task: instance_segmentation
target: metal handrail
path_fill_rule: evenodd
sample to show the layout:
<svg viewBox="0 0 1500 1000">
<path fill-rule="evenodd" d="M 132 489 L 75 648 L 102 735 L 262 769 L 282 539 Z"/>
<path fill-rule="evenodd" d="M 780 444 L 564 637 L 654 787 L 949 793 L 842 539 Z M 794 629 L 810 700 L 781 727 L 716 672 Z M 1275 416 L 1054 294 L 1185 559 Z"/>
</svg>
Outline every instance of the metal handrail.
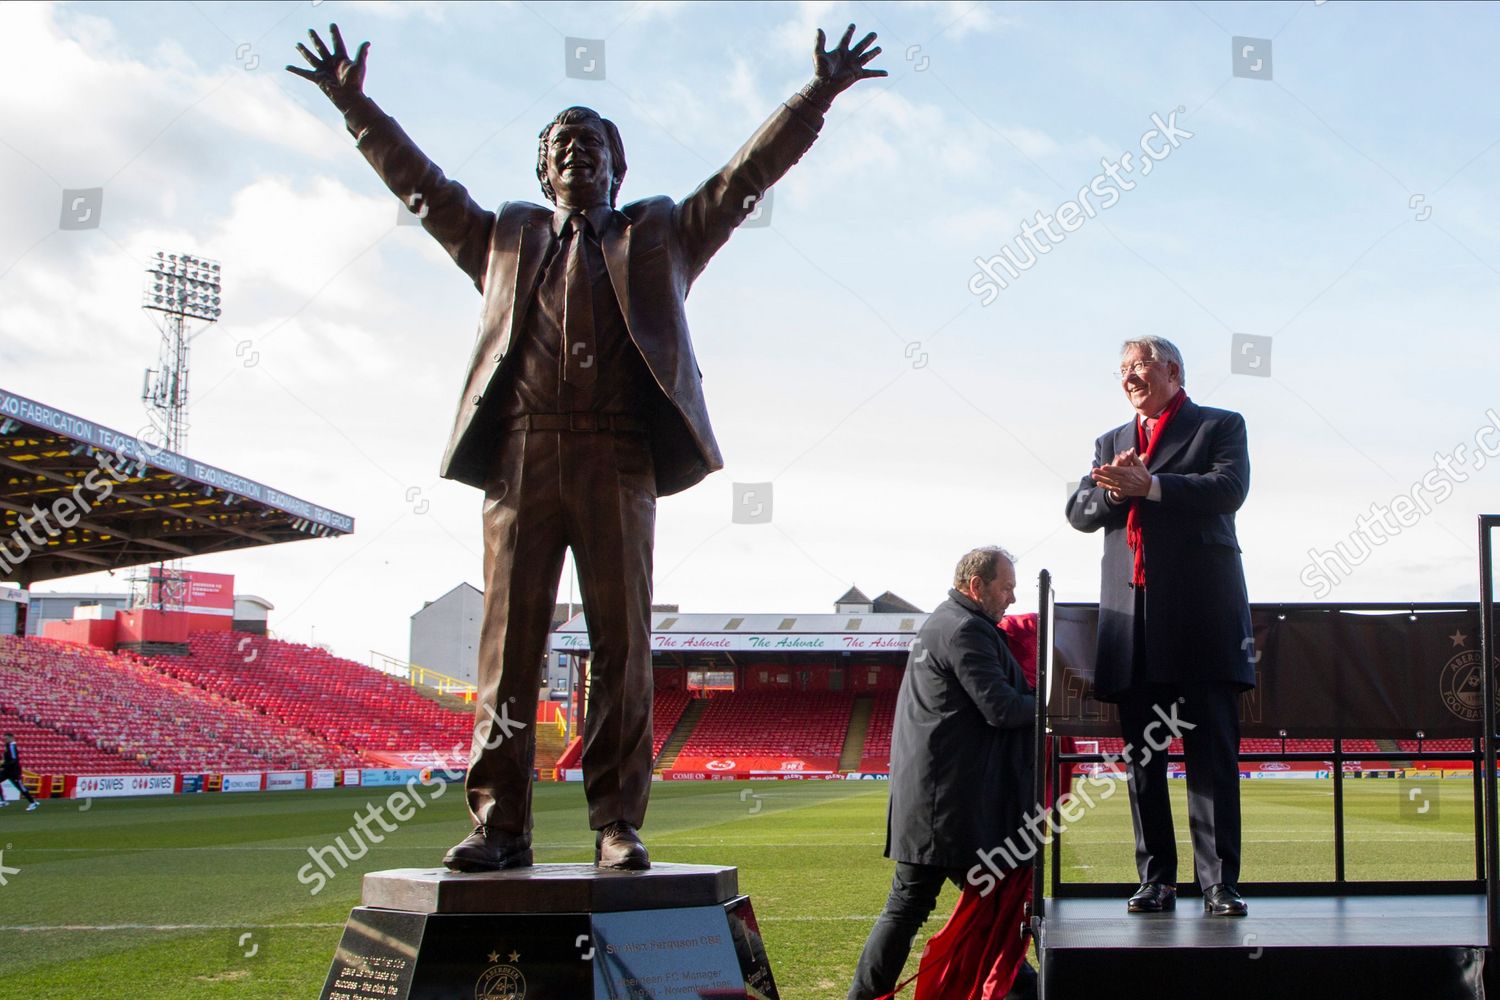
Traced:
<svg viewBox="0 0 1500 1000">
<path fill-rule="evenodd" d="M 1500 942 L 1500 916 L 1497 912 L 1497 900 L 1500 896 L 1500 810 L 1497 805 L 1496 746 L 1497 721 L 1495 699 L 1493 616 L 1494 612 L 1493 561 L 1492 537 L 1494 528 L 1500 527 L 1500 515 L 1480 515 L 1478 519 L 1480 570 L 1480 610 L 1479 646 L 1481 669 L 1481 695 L 1484 708 L 1481 715 L 1486 727 L 1483 733 L 1486 856 L 1485 873 L 1487 925 L 1487 945 L 1492 951 Z"/>
<path fill-rule="evenodd" d="M 1053 596 L 1051 573 L 1044 569 L 1039 575 L 1038 630 L 1035 696 L 1036 712 L 1034 739 L 1034 806 L 1039 816 L 1048 806 L 1046 800 L 1046 784 L 1049 771 L 1047 753 L 1046 705 L 1050 670 L 1053 654 L 1052 629 Z M 1044 859 L 1047 848 L 1045 844 L 1039 844 L 1034 858 L 1031 929 L 1035 936 L 1045 915 L 1045 870 Z"/>
<path fill-rule="evenodd" d="M 376 671 L 407 681 L 410 686 L 428 686 L 442 693 L 471 698 L 477 691 L 476 684 L 371 649 L 369 666 Z"/>
</svg>

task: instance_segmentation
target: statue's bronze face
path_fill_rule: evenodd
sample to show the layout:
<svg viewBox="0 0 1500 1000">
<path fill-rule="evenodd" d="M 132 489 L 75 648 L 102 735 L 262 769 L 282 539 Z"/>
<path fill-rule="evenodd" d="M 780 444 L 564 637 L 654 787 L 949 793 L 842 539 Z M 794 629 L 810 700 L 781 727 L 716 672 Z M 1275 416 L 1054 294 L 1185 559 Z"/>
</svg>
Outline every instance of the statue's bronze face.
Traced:
<svg viewBox="0 0 1500 1000">
<path fill-rule="evenodd" d="M 609 204 L 613 172 L 613 165 L 609 143 L 603 132 L 589 122 L 556 125 L 549 136 L 546 153 L 547 177 L 559 207 L 584 209 Z"/>
</svg>

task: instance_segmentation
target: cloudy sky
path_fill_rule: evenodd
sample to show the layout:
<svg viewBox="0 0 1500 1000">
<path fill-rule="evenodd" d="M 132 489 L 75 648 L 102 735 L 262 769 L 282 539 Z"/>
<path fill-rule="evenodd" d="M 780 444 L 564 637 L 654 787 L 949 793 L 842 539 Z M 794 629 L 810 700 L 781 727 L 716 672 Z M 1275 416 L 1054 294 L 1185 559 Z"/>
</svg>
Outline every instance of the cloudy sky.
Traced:
<svg viewBox="0 0 1500 1000">
<path fill-rule="evenodd" d="M 1114 371 L 1123 337 L 1164 334 L 1184 349 L 1192 398 L 1246 414 L 1255 476 L 1239 524 L 1252 600 L 1437 600 L 1475 596 L 1475 513 L 1499 508 L 1500 461 L 1477 459 L 1500 396 L 1495 319 L 1500 292 L 1500 106 L 1494 99 L 1497 8 L 1479 4 L 1386 5 L 1332 1 L 1251 4 L 400 4 L 374 3 L 6 4 L 0 7 L 0 387 L 126 431 L 142 427 L 141 370 L 154 363 L 159 333 L 138 306 L 145 258 L 157 249 L 190 251 L 223 261 L 225 317 L 194 342 L 190 455 L 355 517 L 354 535 L 192 561 L 274 601 L 273 629 L 363 660 L 371 649 L 405 656 L 409 615 L 463 580 L 480 585 L 479 493 L 436 475 L 481 304 L 471 284 L 420 228 L 407 225 L 318 90 L 281 70 L 308 27 L 337 20 L 349 42 L 372 40 L 366 91 L 483 204 L 541 199 L 534 177 L 535 133 L 562 106 L 588 103 L 620 124 L 630 164 L 621 199 L 690 193 L 809 75 L 815 28 L 878 30 L 890 79 L 862 83 L 839 99 L 816 146 L 774 191 L 766 226 L 739 231 L 696 284 L 687 308 L 726 470 L 659 505 L 655 594 L 692 612 L 824 611 L 850 583 L 934 606 L 960 553 L 996 541 L 1020 553 L 1023 581 L 1049 567 L 1065 600 L 1095 600 L 1100 537 L 1075 533 L 1062 518 L 1067 485 L 1088 470 L 1094 437 L 1130 416 Z M 103 188 L 97 229 L 59 230 L 64 190 Z M 772 483 L 770 523 L 734 523 L 734 483 Z M 569 76 L 570 37 L 601 51 L 603 80 Z M 977 266 L 1007 251 L 1025 266 L 992 287 Z M 1421 497 L 1372 528 L 1372 509 L 1402 494 Z M 95 575 L 41 588 L 118 589 L 121 581 Z M 1348 574 L 1309 563 L 1343 542 Z M 1038 238 L 1037 212 L 1073 225 Z"/>
</svg>

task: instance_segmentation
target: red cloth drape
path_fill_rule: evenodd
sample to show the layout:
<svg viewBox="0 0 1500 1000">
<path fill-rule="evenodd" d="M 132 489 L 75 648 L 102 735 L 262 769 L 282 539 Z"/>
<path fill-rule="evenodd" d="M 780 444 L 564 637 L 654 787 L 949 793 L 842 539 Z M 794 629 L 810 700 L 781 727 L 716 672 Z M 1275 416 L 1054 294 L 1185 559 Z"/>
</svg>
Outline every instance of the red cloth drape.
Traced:
<svg viewBox="0 0 1500 1000">
<path fill-rule="evenodd" d="M 1036 684 L 1037 670 L 1038 635 L 1038 616 L 1035 612 L 1030 614 L 1005 616 L 998 624 L 1008 648 L 1017 661 L 1028 684 L 1034 688 Z"/>
<path fill-rule="evenodd" d="M 984 896 L 974 886 L 965 886 L 954 912 L 942 929 L 929 939 L 920 963 L 914 1000 L 1000 1000 L 1012 989 L 1020 965 L 1025 961 L 1028 940 L 1021 933 L 1032 888 L 1032 878 L 1030 869 L 1008 871 L 997 887 Z"/>
<path fill-rule="evenodd" d="M 1038 616 L 1035 612 L 1021 615 L 1006 616 L 998 624 L 1010 653 L 1016 658 L 1029 685 L 1035 689 L 1038 667 Z M 1054 793 L 1051 783 L 1051 773 L 1050 768 L 1047 772 L 1047 785 L 1044 795 L 1045 804 L 1050 807 L 1053 803 Z M 1074 765 L 1066 765 L 1063 783 L 1064 787 L 1070 787 Z M 1064 737 L 1061 749 L 1070 753 L 1074 748 L 1071 737 Z"/>
</svg>

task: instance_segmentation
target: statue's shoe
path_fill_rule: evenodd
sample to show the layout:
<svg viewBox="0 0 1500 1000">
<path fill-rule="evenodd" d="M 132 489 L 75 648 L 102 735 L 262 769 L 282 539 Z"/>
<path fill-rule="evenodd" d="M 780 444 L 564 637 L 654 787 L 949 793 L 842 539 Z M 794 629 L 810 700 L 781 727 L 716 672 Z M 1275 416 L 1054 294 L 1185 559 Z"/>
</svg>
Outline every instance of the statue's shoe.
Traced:
<svg viewBox="0 0 1500 1000">
<path fill-rule="evenodd" d="M 628 870 L 645 870 L 650 868 L 649 854 L 635 827 L 624 821 L 616 821 L 599 830 L 596 839 L 596 855 L 595 864 L 598 868 Z"/>
<path fill-rule="evenodd" d="M 473 833 L 448 851 L 442 862 L 450 870 L 462 872 L 492 871 L 531 866 L 533 862 L 530 835 L 492 830 L 483 824 L 476 826 Z"/>
</svg>

